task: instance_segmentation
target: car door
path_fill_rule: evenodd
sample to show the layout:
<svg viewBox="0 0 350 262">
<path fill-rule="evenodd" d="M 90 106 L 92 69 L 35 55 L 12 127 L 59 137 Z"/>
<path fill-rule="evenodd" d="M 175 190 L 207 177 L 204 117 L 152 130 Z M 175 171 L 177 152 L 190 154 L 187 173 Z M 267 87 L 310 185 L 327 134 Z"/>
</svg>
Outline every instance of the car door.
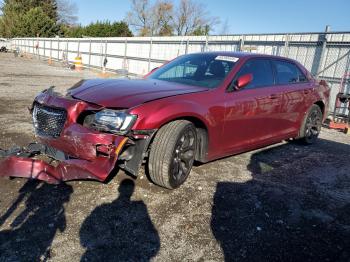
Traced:
<svg viewBox="0 0 350 262">
<path fill-rule="evenodd" d="M 265 144 L 272 140 L 281 132 L 280 127 L 280 110 L 283 91 L 274 85 L 274 79 L 272 65 L 270 59 L 264 58 L 254 58 L 248 60 L 241 68 L 234 78 L 233 83 L 241 76 L 248 74 L 252 74 L 253 78 L 250 84 L 241 89 L 226 93 L 225 114 L 223 136 L 225 140 L 225 151 L 230 152 L 240 152 L 256 146 L 259 144 Z"/>
<path fill-rule="evenodd" d="M 313 85 L 310 83 L 305 75 L 296 64 L 291 61 L 287 60 L 277 59 L 272 59 L 276 78 L 276 87 L 283 90 L 282 102 L 281 111 L 281 119 L 280 123 L 282 128 L 282 134 L 286 135 L 297 132 L 300 127 L 300 119 L 303 119 L 303 116 L 307 109 L 308 105 L 308 95 L 312 90 Z"/>
</svg>

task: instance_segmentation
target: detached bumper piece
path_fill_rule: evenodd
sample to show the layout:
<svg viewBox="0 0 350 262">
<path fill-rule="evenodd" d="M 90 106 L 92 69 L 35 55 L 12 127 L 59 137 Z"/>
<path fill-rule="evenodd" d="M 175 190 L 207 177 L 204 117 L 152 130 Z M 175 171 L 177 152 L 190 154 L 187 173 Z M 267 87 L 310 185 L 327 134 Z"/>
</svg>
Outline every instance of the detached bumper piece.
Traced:
<svg viewBox="0 0 350 262">
<path fill-rule="evenodd" d="M 52 147 L 36 143 L 33 143 L 24 148 L 15 148 L 8 150 L 0 150 L 0 177 L 20 177 L 30 179 L 36 179 L 45 181 L 52 184 L 57 184 L 63 181 L 81 179 L 91 179 L 100 181 L 104 181 L 114 167 L 116 161 L 116 157 L 99 157 L 93 160 L 87 160 L 70 158 L 60 151 Z"/>
</svg>

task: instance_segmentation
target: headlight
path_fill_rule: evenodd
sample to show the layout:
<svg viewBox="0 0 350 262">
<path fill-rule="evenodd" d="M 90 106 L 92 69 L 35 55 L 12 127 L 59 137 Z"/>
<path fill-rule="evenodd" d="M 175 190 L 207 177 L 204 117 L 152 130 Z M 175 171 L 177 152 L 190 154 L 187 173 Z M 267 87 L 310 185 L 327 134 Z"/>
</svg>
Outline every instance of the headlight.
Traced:
<svg viewBox="0 0 350 262">
<path fill-rule="evenodd" d="M 135 122 L 138 116 L 129 114 L 123 111 L 119 111 L 115 110 L 106 109 L 101 111 L 100 111 L 95 114 L 89 115 L 85 118 L 84 122 L 84 126 L 85 126 L 101 131 L 109 132 L 117 134 L 123 134 L 127 132 L 132 126 Z"/>
</svg>

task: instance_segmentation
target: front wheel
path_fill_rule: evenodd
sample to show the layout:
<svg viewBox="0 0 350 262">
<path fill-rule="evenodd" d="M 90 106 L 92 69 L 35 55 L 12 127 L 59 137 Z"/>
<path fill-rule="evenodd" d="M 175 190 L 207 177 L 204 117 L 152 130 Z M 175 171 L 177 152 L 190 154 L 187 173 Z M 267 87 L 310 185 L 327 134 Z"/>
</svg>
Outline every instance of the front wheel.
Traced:
<svg viewBox="0 0 350 262">
<path fill-rule="evenodd" d="M 321 130 L 322 123 L 322 119 L 323 115 L 321 110 L 319 106 L 314 104 L 309 110 L 303 122 L 300 132 L 300 140 L 306 144 L 313 144 L 317 139 Z"/>
<path fill-rule="evenodd" d="M 152 181 L 153 182 L 158 185 L 170 189 L 175 189 L 185 182 L 192 168 L 197 148 L 197 135 L 195 127 L 191 122 L 184 120 L 177 120 L 164 125 L 157 133 L 151 146 L 151 148 L 148 163 L 149 176 Z"/>
</svg>

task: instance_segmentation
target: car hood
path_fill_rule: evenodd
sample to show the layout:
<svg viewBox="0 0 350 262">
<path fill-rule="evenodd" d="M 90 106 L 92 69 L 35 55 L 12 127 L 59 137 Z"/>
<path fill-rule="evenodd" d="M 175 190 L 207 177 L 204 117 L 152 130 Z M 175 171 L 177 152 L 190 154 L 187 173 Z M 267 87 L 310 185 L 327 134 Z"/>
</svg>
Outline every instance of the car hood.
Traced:
<svg viewBox="0 0 350 262">
<path fill-rule="evenodd" d="M 185 85 L 163 81 L 150 79 L 109 79 L 107 80 L 96 79 L 92 80 L 83 80 L 79 82 L 71 88 L 69 89 L 67 94 L 74 98 L 105 107 L 116 108 L 130 108 L 146 102 L 166 97 L 197 92 L 205 91 L 209 88 Z"/>
</svg>

